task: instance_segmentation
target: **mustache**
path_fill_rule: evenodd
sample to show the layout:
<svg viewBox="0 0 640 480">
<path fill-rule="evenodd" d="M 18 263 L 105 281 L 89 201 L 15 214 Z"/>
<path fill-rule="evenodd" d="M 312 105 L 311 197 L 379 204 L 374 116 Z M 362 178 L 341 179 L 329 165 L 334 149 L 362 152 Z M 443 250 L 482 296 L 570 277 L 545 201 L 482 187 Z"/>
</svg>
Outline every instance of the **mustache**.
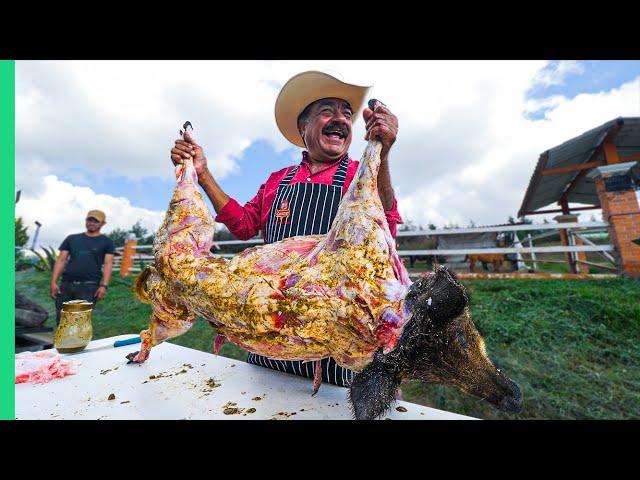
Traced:
<svg viewBox="0 0 640 480">
<path fill-rule="evenodd" d="M 348 136 L 349 132 L 347 125 L 341 122 L 332 122 L 323 128 L 322 133 L 326 134 L 337 131 L 344 137 Z"/>
</svg>

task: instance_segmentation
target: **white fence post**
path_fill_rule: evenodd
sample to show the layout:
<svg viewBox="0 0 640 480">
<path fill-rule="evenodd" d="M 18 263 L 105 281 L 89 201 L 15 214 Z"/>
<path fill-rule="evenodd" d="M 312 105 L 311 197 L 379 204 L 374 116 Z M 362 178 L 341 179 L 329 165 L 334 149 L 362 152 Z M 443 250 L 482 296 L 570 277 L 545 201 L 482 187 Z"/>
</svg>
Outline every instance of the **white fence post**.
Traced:
<svg viewBox="0 0 640 480">
<path fill-rule="evenodd" d="M 533 269 L 534 272 L 537 272 L 537 268 L 536 255 L 534 251 L 531 252 L 531 257 Z M 533 243 L 532 238 L 530 233 L 528 233 L 528 239 L 529 247 L 531 248 L 533 247 Z"/>
<path fill-rule="evenodd" d="M 517 253 L 516 251 L 517 266 L 517 270 L 525 269 L 527 268 L 521 253 L 518 251 Z M 514 231 L 514 240 L 513 244 L 515 248 L 521 249 L 522 245 L 520 241 L 516 231 Z"/>
</svg>

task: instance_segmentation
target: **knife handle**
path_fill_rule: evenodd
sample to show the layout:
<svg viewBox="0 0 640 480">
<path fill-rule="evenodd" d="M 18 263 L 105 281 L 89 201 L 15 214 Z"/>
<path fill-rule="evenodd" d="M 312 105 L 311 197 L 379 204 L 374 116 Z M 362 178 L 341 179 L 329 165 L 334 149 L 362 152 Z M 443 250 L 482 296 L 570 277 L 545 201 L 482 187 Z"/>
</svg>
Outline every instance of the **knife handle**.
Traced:
<svg viewBox="0 0 640 480">
<path fill-rule="evenodd" d="M 142 342 L 140 336 L 132 338 L 123 340 L 118 340 L 114 342 L 113 347 L 116 348 L 121 346 L 133 344 Z"/>
</svg>

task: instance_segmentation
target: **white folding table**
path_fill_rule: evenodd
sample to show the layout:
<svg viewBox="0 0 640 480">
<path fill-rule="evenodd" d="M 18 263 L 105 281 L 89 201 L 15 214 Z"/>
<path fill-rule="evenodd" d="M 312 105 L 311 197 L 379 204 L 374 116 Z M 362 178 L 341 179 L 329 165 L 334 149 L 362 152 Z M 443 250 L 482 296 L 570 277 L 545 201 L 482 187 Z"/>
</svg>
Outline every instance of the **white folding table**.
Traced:
<svg viewBox="0 0 640 480">
<path fill-rule="evenodd" d="M 15 384 L 15 410 L 17 419 L 222 419 L 226 420 L 307 419 L 352 419 L 346 388 L 323 383 L 316 397 L 312 397 L 312 380 L 307 379 L 165 342 L 153 348 L 149 359 L 143 364 L 128 364 L 125 355 L 140 349 L 140 343 L 116 348 L 112 347 L 114 340 L 132 338 L 131 334 L 92 341 L 81 353 L 61 355 L 66 359 L 80 361 L 76 374 L 56 379 L 44 384 Z M 399 400 L 385 418 L 396 420 L 473 419 L 468 417 Z"/>
</svg>

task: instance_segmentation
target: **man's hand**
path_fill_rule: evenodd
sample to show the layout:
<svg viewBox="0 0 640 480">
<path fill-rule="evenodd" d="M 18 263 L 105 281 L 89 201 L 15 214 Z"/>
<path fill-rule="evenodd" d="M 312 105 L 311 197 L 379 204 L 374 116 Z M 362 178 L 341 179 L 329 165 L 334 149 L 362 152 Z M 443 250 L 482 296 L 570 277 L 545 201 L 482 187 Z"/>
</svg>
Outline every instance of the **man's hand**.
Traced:
<svg viewBox="0 0 640 480">
<path fill-rule="evenodd" d="M 364 108 L 363 115 L 366 124 L 366 128 L 367 132 L 365 136 L 365 140 L 369 140 L 372 138 L 378 137 L 383 146 L 381 155 L 386 156 L 394 143 L 396 139 L 398 130 L 398 121 L 396 116 L 382 103 L 378 102 L 374 111 L 368 108 Z"/>
<path fill-rule="evenodd" d="M 104 286 L 100 286 L 96 291 L 94 295 L 94 297 L 98 300 L 102 299 L 106 294 L 107 290 Z"/>
<path fill-rule="evenodd" d="M 182 139 L 177 139 L 175 142 L 175 146 L 171 151 L 171 159 L 174 165 L 182 164 L 185 159 L 192 158 L 197 175 L 200 175 L 208 170 L 207 165 L 207 160 L 204 154 L 202 147 L 194 143 L 190 143 Z"/>
<path fill-rule="evenodd" d="M 55 283 L 51 283 L 50 288 L 50 294 L 53 299 L 57 298 L 56 297 L 60 292 L 58 285 Z"/>
</svg>

